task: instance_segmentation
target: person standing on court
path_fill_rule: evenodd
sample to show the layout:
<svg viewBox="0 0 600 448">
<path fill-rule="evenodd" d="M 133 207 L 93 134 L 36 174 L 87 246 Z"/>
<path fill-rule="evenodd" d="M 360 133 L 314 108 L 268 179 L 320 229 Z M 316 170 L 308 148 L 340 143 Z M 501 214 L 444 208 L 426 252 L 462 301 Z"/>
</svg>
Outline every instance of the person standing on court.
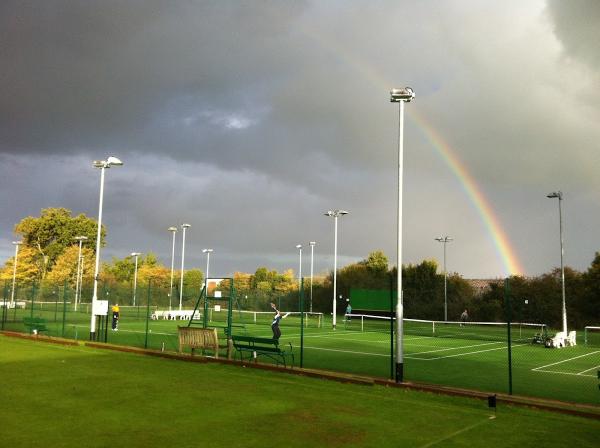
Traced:
<svg viewBox="0 0 600 448">
<path fill-rule="evenodd" d="M 348 321 L 351 320 L 351 316 L 352 310 L 351 303 L 350 305 L 349 299 L 347 299 L 346 316 L 346 318 Z"/>
<path fill-rule="evenodd" d="M 118 303 L 114 305 L 113 305 L 111 311 L 112 309 L 112 330 L 114 331 L 118 331 L 118 324 L 119 320 L 120 310 Z"/>
<path fill-rule="evenodd" d="M 282 316 L 280 312 L 276 307 L 275 303 L 271 303 L 271 307 L 275 312 L 276 313 L 274 317 L 272 322 L 271 327 L 273 334 L 273 339 L 277 340 L 279 339 L 281 335 L 281 331 L 279 327 L 279 323 L 282 319 L 287 317 L 290 313 L 288 313 Z"/>
<path fill-rule="evenodd" d="M 468 318 L 468 313 L 466 308 L 461 315 L 460 318 L 461 326 L 465 323 L 467 322 Z"/>
</svg>

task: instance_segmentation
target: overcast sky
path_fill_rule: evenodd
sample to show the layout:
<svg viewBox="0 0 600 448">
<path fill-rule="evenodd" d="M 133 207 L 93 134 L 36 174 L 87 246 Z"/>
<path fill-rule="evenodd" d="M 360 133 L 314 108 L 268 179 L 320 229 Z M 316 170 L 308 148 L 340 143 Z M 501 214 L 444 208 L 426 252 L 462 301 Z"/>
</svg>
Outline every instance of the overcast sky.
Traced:
<svg viewBox="0 0 600 448">
<path fill-rule="evenodd" d="M 383 250 L 395 265 L 396 242 L 398 105 L 389 103 L 389 88 L 412 86 L 417 98 L 406 106 L 404 158 L 403 263 L 443 258 L 443 248 L 434 238 L 449 234 L 448 270 L 470 278 L 499 277 L 508 273 L 494 237 L 439 148 L 444 145 L 461 164 L 490 205 L 525 275 L 537 275 L 560 265 L 558 201 L 545 198 L 550 191 L 563 190 L 565 263 L 581 271 L 587 268 L 600 244 L 600 2 L 596 1 L 276 1 L 103 1 L 3 0 L 0 6 L 0 263 L 13 256 L 14 223 L 47 207 L 64 207 L 97 218 L 100 174 L 91 161 L 114 155 L 124 160 L 124 167 L 107 170 L 103 218 L 109 232 L 103 258 L 122 257 L 133 251 L 156 253 L 164 264 L 170 265 L 171 239 L 168 226 L 191 223 L 186 235 L 186 268 L 205 268 L 203 248 L 212 247 L 211 274 L 222 276 L 263 266 L 279 270 L 298 267 L 296 244 L 304 244 L 303 274 L 310 273 L 310 241 L 315 241 L 315 272 L 324 273 L 333 266 L 333 220 L 322 215 L 329 209 L 344 208 L 351 213 L 339 220 L 339 255 L 341 265 L 366 258 L 372 250 Z M 181 232 L 177 233 L 176 266 L 180 266 Z M 437 145 L 426 129 L 440 136 Z"/>
</svg>

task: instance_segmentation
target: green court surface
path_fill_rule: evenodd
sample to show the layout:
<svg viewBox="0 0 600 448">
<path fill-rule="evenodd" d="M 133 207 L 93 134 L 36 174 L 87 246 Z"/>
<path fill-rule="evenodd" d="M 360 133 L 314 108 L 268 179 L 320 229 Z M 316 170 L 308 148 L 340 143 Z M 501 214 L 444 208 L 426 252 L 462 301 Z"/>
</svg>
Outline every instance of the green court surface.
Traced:
<svg viewBox="0 0 600 448">
<path fill-rule="evenodd" d="M 600 421 L 500 404 L 495 418 L 486 401 L 437 395 L 421 392 L 375 386 L 354 385 L 213 363 L 190 363 L 78 346 L 66 346 L 0 336 L 0 378 L 2 427 L 0 445 L 13 448 L 37 446 L 52 447 L 228 447 L 405 447 L 571 446 L 581 448 L 597 446 Z"/>
<path fill-rule="evenodd" d="M 509 393 L 509 370 L 505 327 L 437 327 L 434 335 L 429 325 L 406 322 L 403 348 L 405 380 L 491 392 Z M 282 343 L 286 345 L 290 342 L 294 348 L 296 367 L 301 361 L 300 351 L 303 344 L 303 367 L 385 378 L 391 378 L 395 362 L 391 345 L 389 327 L 361 325 L 356 319 L 348 323 L 339 318 L 337 330 L 333 331 L 330 318 L 309 318 L 301 334 L 300 317 L 293 315 L 281 321 Z M 558 349 L 549 349 L 531 342 L 536 328 L 515 327 L 512 331 L 512 393 L 518 395 L 538 397 L 600 406 L 600 393 L 597 373 L 600 368 L 600 344 L 584 345 L 582 339 L 577 346 Z M 145 319 L 146 311 L 141 309 L 126 309 L 121 318 L 118 331 L 107 330 L 106 335 L 109 343 L 170 351 L 178 351 L 177 325 L 186 326 L 188 321 L 158 320 Z M 82 313 L 67 313 L 64 325 L 59 311 L 36 310 L 34 314 L 48 319 L 49 335 L 84 340 L 89 339 L 89 315 Z M 234 313 L 233 333 L 267 338 L 271 335 L 270 322 L 272 313 Z M 212 314 L 209 326 L 223 326 L 226 312 Z M 17 313 L 15 323 L 6 323 L 6 329 L 25 331 Z M 224 338 L 224 331 L 220 328 L 219 335 Z M 262 357 L 261 362 L 269 362 L 268 358 Z"/>
</svg>

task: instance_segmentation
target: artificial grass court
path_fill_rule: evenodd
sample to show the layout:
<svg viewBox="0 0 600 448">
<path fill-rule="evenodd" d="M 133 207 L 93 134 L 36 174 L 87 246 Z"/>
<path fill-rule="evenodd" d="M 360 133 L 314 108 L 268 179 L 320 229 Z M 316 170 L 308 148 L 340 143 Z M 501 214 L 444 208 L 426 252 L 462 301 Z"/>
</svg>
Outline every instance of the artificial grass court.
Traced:
<svg viewBox="0 0 600 448">
<path fill-rule="evenodd" d="M 600 421 L 596 420 L 517 407 L 500 405 L 495 420 L 485 401 L 436 395 L 401 389 L 346 384 L 214 363 L 190 363 L 78 346 L 65 346 L 0 336 L 0 363 L 2 422 L 0 446 L 23 447 L 42 445 L 48 447 L 161 447 L 169 446 L 252 447 L 256 446 L 315 447 L 405 447 L 558 446 L 595 447 L 600 433 Z"/>
<path fill-rule="evenodd" d="M 466 334 L 449 337 L 434 337 L 423 334 L 414 334 L 407 325 L 404 341 L 405 365 L 405 376 L 407 380 L 493 392 L 507 393 L 509 385 L 507 359 L 507 346 L 503 333 L 490 340 L 487 335 Z M 532 334 L 520 334 L 515 330 L 512 347 L 513 374 L 513 394 L 538 397 L 600 406 L 597 371 L 600 366 L 600 344 L 584 346 L 580 340 L 579 345 L 562 349 L 547 349 L 540 345 L 531 344 Z M 312 320 L 304 331 L 304 367 L 389 378 L 391 373 L 390 336 L 379 329 L 362 332 L 354 321 L 348 329 L 341 318 L 336 331 L 331 330 L 331 322 L 326 317 L 319 328 Z M 120 321 L 118 332 L 108 331 L 108 343 L 172 351 L 178 350 L 177 325 L 187 325 L 187 321 L 149 320 L 147 338 L 145 312 L 142 307 L 140 318 L 133 314 L 125 314 Z M 82 313 L 68 313 L 64 328 L 58 311 L 58 322 L 52 322 L 55 311 L 34 312 L 49 320 L 50 335 L 86 340 L 89 333 L 89 315 Z M 282 345 L 293 344 L 297 367 L 300 355 L 300 321 L 296 317 L 282 320 Z M 268 313 L 264 322 L 255 324 L 247 318 L 243 327 L 234 327 L 234 333 L 268 338 L 271 333 L 269 324 L 273 313 Z M 15 322 L 6 328 L 24 331 L 22 322 Z M 264 362 L 269 362 L 268 358 L 260 358 Z"/>
</svg>

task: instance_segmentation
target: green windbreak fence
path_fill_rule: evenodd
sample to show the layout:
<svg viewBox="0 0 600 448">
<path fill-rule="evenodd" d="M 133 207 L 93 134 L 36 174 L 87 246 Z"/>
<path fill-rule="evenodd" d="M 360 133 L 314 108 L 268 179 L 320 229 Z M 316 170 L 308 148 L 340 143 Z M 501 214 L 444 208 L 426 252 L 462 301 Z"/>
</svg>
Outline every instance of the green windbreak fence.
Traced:
<svg viewBox="0 0 600 448">
<path fill-rule="evenodd" d="M 285 317 L 280 323 L 281 334 L 280 347 L 292 348 L 295 366 L 382 378 L 392 378 L 396 359 L 396 327 L 393 296 L 389 291 L 352 290 L 350 297 L 353 313 L 346 314 L 342 305 L 334 329 L 331 312 L 308 313 L 302 291 L 273 299 L 237 293 L 234 284 L 231 304 L 212 300 L 206 310 L 193 314 L 200 290 L 184 290 L 180 303 L 178 295 L 170 298 L 168 289 L 150 283 L 138 283 L 134 306 L 131 287 L 101 284 L 97 295 L 109 304 L 108 317 L 99 320 L 95 338 L 109 343 L 174 352 L 178 351 L 178 326 L 188 326 L 191 319 L 218 329 L 219 338 L 225 348 L 227 320 L 230 315 L 232 334 L 261 338 L 272 338 L 272 300 Z M 600 391 L 598 387 L 598 371 L 600 367 L 600 325 L 569 329 L 568 334 L 561 337 L 559 329 L 549 327 L 542 322 L 513 321 L 512 300 L 508 291 L 503 303 L 507 316 L 504 322 L 447 322 L 420 319 L 416 316 L 405 316 L 402 338 L 405 380 L 498 393 L 511 393 L 600 406 Z M 0 302 L 0 328 L 5 331 L 36 332 L 42 336 L 60 337 L 86 341 L 90 339 L 92 285 L 84 285 L 80 302 L 76 304 L 74 289 L 66 284 L 17 285 L 14 294 L 9 283 L 4 285 Z M 120 310 L 118 326 L 113 330 L 110 307 L 118 303 Z M 273 358 L 258 356 L 257 362 L 274 363 Z M 31 323 L 37 319 L 43 321 L 44 328 L 34 328 Z M 224 347 L 219 355 L 224 358 L 227 353 Z"/>
</svg>

